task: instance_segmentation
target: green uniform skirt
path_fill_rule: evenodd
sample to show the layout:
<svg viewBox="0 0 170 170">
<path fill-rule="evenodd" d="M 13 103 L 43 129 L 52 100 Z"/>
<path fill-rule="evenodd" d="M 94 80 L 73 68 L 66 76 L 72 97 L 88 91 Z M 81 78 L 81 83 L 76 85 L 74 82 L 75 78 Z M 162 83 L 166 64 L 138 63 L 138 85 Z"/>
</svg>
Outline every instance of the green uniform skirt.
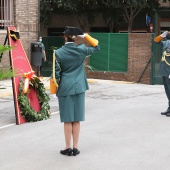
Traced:
<svg viewBox="0 0 170 170">
<path fill-rule="evenodd" d="M 69 96 L 58 96 L 59 106 L 60 114 L 60 118 L 61 122 L 69 122 L 84 121 L 85 119 L 85 93 L 80 93 L 82 94 L 78 94 Z"/>
</svg>

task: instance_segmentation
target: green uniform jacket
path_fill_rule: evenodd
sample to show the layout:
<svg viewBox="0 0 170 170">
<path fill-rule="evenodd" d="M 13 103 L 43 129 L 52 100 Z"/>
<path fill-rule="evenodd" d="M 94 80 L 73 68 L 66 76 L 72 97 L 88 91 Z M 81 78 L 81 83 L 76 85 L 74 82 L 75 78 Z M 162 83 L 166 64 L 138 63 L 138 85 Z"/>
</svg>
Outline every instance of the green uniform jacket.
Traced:
<svg viewBox="0 0 170 170">
<path fill-rule="evenodd" d="M 83 44 L 77 46 L 73 43 L 67 43 L 55 52 L 56 56 L 56 79 L 59 85 L 56 96 L 65 96 L 79 94 L 84 92 L 89 89 L 88 85 L 85 71 L 84 67 L 84 63 L 86 56 L 90 55 L 96 52 L 101 48 L 98 44 L 96 47 L 87 47 Z"/>
<path fill-rule="evenodd" d="M 161 61 L 160 64 L 160 68 L 159 72 L 160 70 L 160 75 L 166 77 L 168 77 L 170 74 L 170 66 L 165 63 L 165 61 Z M 162 54 L 170 45 L 170 40 L 165 40 L 167 41 L 162 41 L 156 44 L 160 44 L 162 47 L 162 52 L 163 50 Z M 166 57 L 167 62 L 170 63 L 170 57 Z"/>
</svg>

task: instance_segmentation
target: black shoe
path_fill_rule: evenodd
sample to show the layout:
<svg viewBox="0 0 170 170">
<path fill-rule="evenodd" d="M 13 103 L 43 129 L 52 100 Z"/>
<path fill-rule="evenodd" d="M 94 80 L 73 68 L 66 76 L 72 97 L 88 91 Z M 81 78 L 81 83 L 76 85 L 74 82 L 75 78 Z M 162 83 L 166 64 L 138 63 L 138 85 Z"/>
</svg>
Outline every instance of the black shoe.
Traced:
<svg viewBox="0 0 170 170">
<path fill-rule="evenodd" d="M 168 115 L 166 114 L 170 113 L 170 111 L 166 110 L 168 111 L 162 112 L 161 111 L 161 115 Z"/>
<path fill-rule="evenodd" d="M 170 112 L 165 115 L 168 117 L 170 117 Z"/>
<path fill-rule="evenodd" d="M 67 148 L 69 149 L 61 150 L 60 152 L 61 154 L 71 156 L 73 151 L 71 148 Z"/>
<path fill-rule="evenodd" d="M 73 148 L 73 156 L 77 156 L 75 155 L 80 154 L 80 152 L 77 148 Z"/>
</svg>

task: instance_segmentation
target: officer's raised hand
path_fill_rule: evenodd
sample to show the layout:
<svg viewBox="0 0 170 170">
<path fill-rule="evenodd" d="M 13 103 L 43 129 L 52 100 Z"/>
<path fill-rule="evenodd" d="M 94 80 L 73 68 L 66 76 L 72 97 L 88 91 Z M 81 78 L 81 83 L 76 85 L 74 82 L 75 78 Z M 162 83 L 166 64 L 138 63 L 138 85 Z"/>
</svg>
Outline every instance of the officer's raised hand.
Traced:
<svg viewBox="0 0 170 170">
<path fill-rule="evenodd" d="M 165 31 L 160 35 L 163 39 L 164 38 L 167 36 L 168 32 L 169 31 Z"/>
</svg>

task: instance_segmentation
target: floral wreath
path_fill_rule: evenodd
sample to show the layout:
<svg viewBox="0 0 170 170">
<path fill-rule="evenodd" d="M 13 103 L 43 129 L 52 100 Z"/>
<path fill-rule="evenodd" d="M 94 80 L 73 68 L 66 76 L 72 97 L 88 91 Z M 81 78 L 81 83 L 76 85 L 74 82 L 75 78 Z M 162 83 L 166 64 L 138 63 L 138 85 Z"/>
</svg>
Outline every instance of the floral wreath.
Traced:
<svg viewBox="0 0 170 170">
<path fill-rule="evenodd" d="M 33 76 L 34 72 L 24 73 L 25 79 L 21 78 L 19 86 L 19 90 L 18 101 L 21 112 L 21 115 L 25 118 L 27 122 L 32 122 L 44 120 L 48 119 L 50 116 L 50 108 L 49 101 L 50 99 L 48 94 L 46 94 L 44 85 L 38 77 L 34 75 Z M 40 106 L 41 108 L 39 112 L 36 112 L 32 107 L 27 96 L 27 95 L 29 92 L 29 86 L 33 86 L 32 87 L 36 92 L 37 96 L 39 100 Z"/>
</svg>

